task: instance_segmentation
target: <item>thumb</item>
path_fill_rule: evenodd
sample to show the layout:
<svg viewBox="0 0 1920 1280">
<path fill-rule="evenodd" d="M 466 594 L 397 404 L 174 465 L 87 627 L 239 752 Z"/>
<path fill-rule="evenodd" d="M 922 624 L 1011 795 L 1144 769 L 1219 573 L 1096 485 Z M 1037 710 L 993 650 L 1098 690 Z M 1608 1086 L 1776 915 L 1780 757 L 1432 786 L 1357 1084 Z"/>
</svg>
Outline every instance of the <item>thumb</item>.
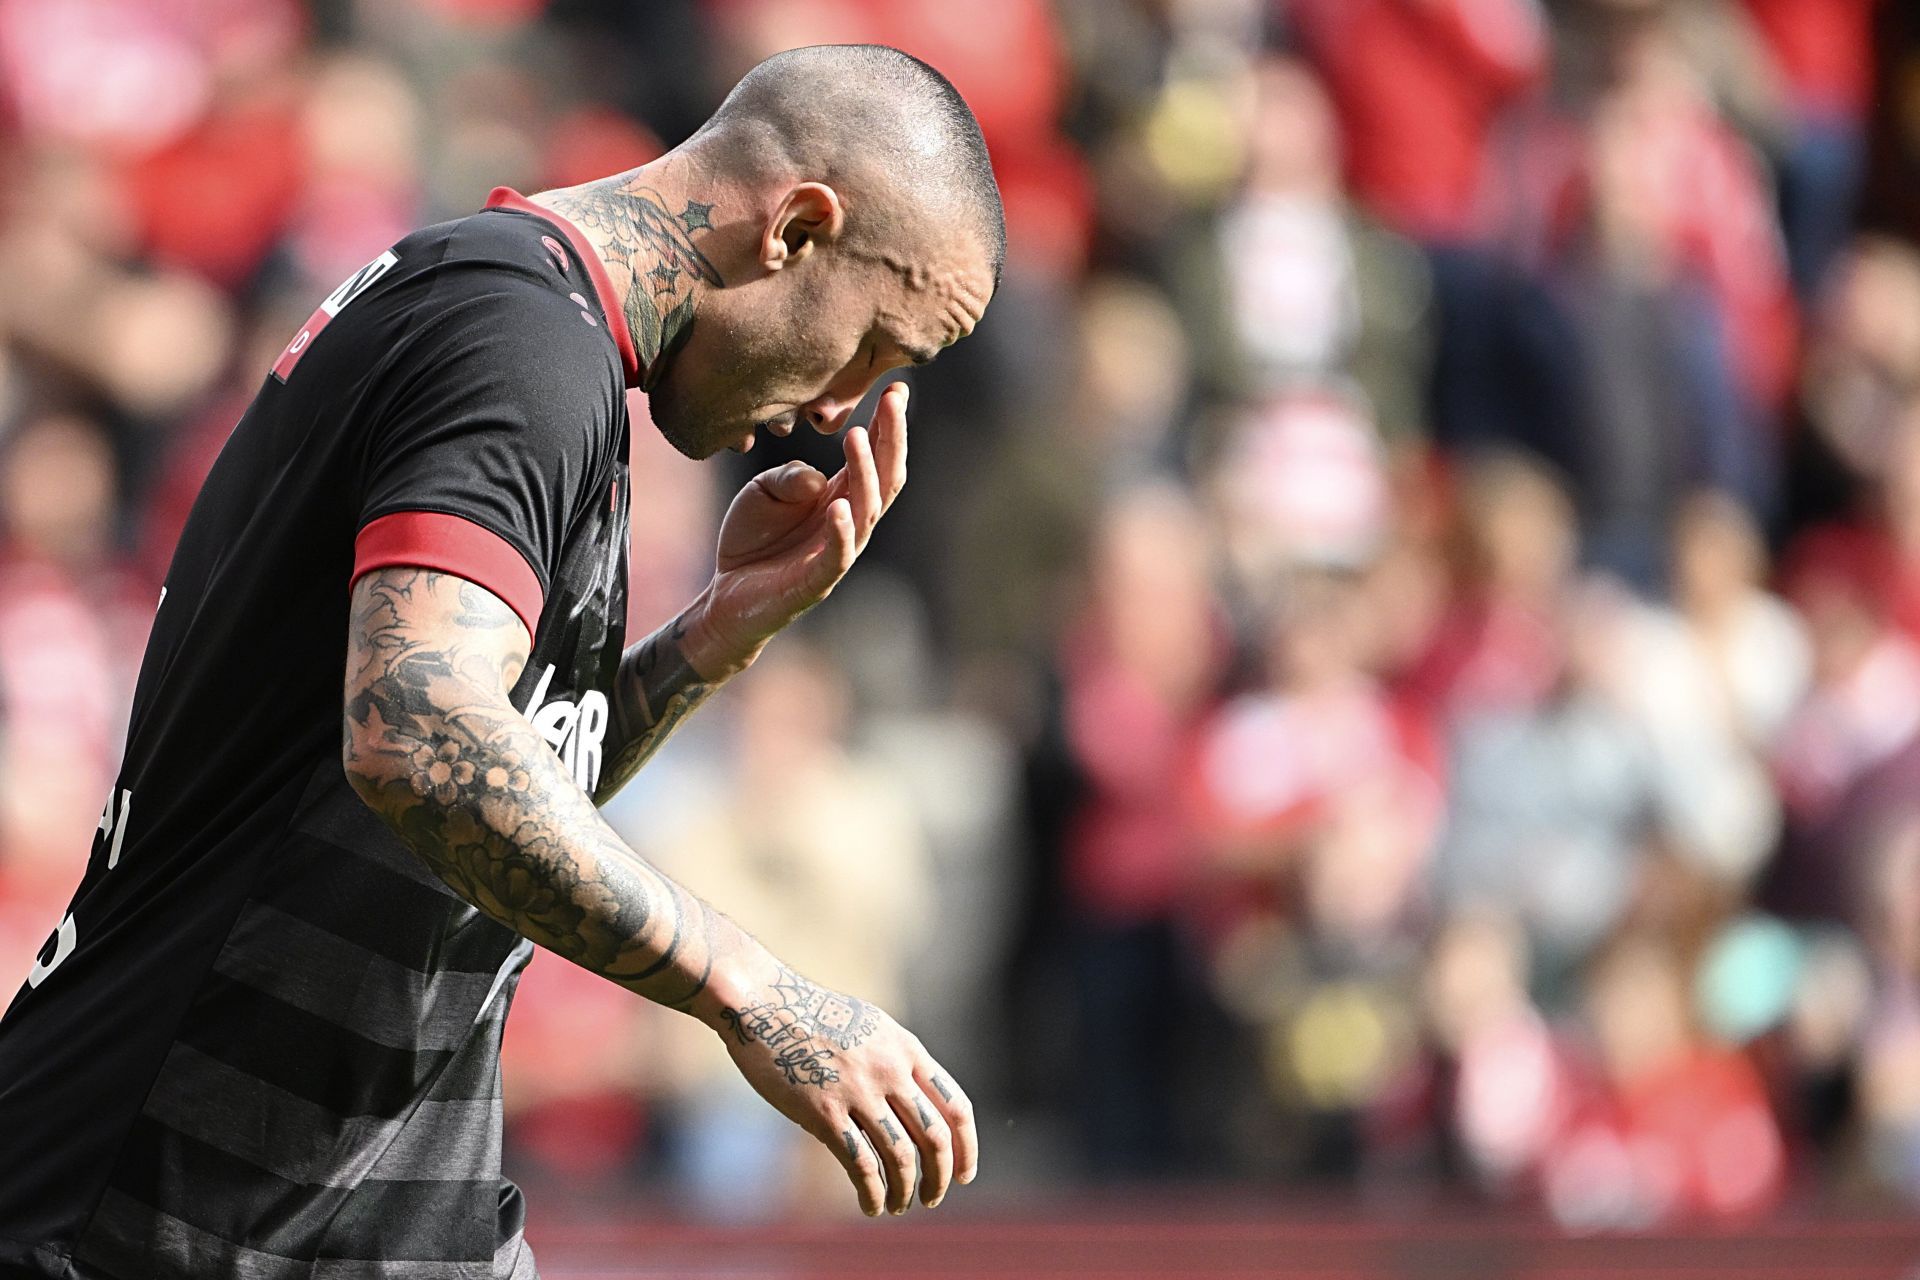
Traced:
<svg viewBox="0 0 1920 1280">
<path fill-rule="evenodd" d="M 792 503 L 812 501 L 826 484 L 826 477 L 812 466 L 797 460 L 762 473 L 756 480 L 778 501 Z"/>
</svg>

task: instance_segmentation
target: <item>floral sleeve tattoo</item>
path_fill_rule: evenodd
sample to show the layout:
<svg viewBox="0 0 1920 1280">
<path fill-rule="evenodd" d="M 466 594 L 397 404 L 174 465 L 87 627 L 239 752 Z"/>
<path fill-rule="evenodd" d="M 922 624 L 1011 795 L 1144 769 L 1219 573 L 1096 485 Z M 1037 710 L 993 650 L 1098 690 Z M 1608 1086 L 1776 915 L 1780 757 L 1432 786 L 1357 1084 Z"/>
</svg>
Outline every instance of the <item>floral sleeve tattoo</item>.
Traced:
<svg viewBox="0 0 1920 1280">
<path fill-rule="evenodd" d="M 354 587 L 342 757 L 352 786 L 445 881 L 473 906 L 542 946 L 662 1004 L 688 1009 L 706 990 L 716 956 L 752 943 L 729 920 L 647 864 L 620 841 L 533 727 L 511 707 L 505 694 L 527 661 L 525 634 L 511 612 L 491 594 L 451 575 L 397 567 L 366 574 Z"/>
</svg>

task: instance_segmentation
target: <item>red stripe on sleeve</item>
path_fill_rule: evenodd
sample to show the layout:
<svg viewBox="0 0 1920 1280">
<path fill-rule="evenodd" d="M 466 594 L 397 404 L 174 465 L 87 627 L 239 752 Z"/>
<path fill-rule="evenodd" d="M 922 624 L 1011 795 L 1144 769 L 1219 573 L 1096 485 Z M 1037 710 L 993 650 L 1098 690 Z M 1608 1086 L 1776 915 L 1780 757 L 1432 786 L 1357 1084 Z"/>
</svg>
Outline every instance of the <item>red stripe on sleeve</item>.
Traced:
<svg viewBox="0 0 1920 1280">
<path fill-rule="evenodd" d="M 351 584 L 372 570 L 398 566 L 415 567 L 455 575 L 486 589 L 507 604 L 525 624 L 530 640 L 536 636 L 545 596 L 536 573 L 520 552 L 498 535 L 470 520 L 438 512 L 404 511 L 382 516 L 366 524 L 357 535 Z"/>
</svg>

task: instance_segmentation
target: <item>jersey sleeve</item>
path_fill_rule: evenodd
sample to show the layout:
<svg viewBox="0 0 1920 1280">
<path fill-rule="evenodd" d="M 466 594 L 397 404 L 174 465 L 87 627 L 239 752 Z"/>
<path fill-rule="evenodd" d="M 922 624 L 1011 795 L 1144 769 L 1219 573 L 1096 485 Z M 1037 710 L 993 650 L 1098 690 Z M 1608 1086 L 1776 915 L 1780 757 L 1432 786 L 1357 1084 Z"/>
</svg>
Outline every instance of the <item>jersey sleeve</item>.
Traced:
<svg viewBox="0 0 1920 1280">
<path fill-rule="evenodd" d="M 405 564 L 452 573 L 483 586 L 513 608 L 533 636 L 568 530 L 601 466 L 614 425 L 617 394 L 610 344 L 585 331 L 597 323 L 582 306 L 550 289 L 503 274 L 437 304 L 434 315 L 395 358 L 382 381 L 386 391 L 365 444 L 352 579 L 379 568 Z"/>
</svg>

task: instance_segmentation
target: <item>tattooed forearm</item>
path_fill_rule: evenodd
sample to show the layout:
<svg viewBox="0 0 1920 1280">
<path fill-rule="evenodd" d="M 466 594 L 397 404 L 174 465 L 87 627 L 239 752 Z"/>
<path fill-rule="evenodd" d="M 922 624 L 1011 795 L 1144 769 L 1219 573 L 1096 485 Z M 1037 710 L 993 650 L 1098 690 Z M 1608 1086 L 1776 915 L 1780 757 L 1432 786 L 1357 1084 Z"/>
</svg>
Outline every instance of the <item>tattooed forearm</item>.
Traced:
<svg viewBox="0 0 1920 1280">
<path fill-rule="evenodd" d="M 406 568 L 365 574 L 354 588 L 343 754 L 348 779 L 358 792 L 463 899 L 539 944 L 660 1003 L 688 1009 L 703 1000 L 718 957 L 758 953 L 757 945 L 725 917 L 638 858 L 610 829 L 541 736 L 510 704 L 507 692 L 527 660 L 525 632 L 508 609 L 488 593 L 453 577 Z"/>
<path fill-rule="evenodd" d="M 621 662 L 614 692 L 605 757 L 595 799 L 603 804 L 624 786 L 688 716 L 710 697 L 719 685 L 702 680 L 687 661 L 681 644 L 686 624 L 683 616 L 627 650 Z"/>
<path fill-rule="evenodd" d="M 759 998 L 741 1007 L 721 1009 L 722 1022 L 743 1045 L 758 1041 L 772 1052 L 775 1063 L 790 1084 L 826 1085 L 838 1081 L 839 1074 L 831 1065 L 837 1054 L 852 1050 L 874 1032 L 876 1022 L 873 1007 L 859 999 L 819 986 L 783 965 Z"/>
<path fill-rule="evenodd" d="M 683 343 L 691 327 L 702 286 L 723 286 L 719 272 L 694 242 L 695 233 L 713 230 L 713 204 L 687 199 L 679 213 L 670 212 L 661 193 L 638 184 L 627 174 L 553 194 L 553 206 L 586 232 L 606 254 L 612 274 L 631 278 L 624 309 L 636 348 L 647 374 L 642 386 L 649 390 L 665 362 L 659 358 Z"/>
</svg>

